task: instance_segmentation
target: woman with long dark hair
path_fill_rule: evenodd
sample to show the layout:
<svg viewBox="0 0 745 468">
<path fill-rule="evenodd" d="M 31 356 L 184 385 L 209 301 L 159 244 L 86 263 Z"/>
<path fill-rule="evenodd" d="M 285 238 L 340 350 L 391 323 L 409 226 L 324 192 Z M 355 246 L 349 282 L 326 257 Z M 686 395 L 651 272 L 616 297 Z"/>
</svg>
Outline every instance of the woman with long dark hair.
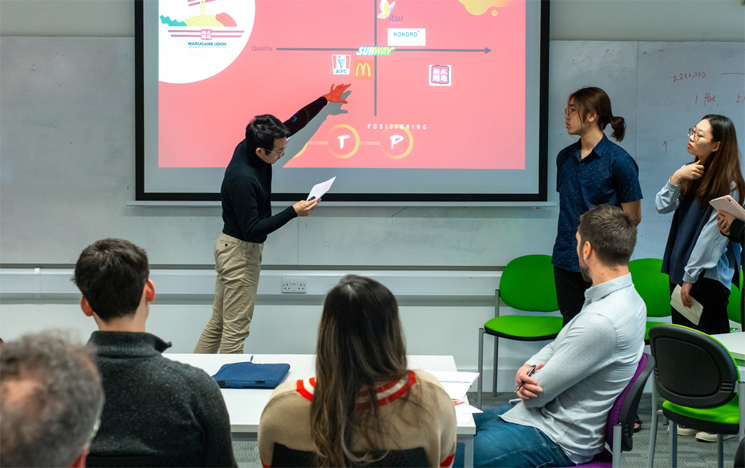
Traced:
<svg viewBox="0 0 745 468">
<path fill-rule="evenodd" d="M 407 370 L 406 348 L 395 297 L 385 286 L 369 278 L 347 275 L 327 294 L 318 333 L 316 369 L 316 377 L 283 384 L 276 389 L 262 414 L 258 437 L 260 454 L 264 467 L 271 466 L 276 444 L 290 449 L 315 453 L 315 466 L 330 467 L 344 467 L 372 462 L 383 458 L 392 450 L 424 449 L 429 467 L 449 467 L 452 463 L 456 445 L 456 422 L 453 402 L 438 381 L 428 372 Z"/>
<path fill-rule="evenodd" d="M 709 204 L 710 200 L 729 194 L 742 205 L 745 194 L 745 183 L 741 171 L 735 128 L 731 120 L 723 115 L 707 115 L 693 128 L 689 130 L 688 151 L 695 159 L 674 172 L 667 183 L 657 195 L 655 201 L 657 211 L 661 213 L 675 212 L 673 219 L 663 260 L 663 272 L 670 276 L 671 295 L 677 286 L 681 286 L 680 299 L 685 307 L 690 308 L 694 299 L 703 305 L 703 311 L 697 323 L 687 318 L 672 306 L 671 310 L 673 323 L 687 326 L 709 334 L 725 333 L 729 332 L 727 308 L 733 278 L 738 279 L 741 246 L 720 235 L 717 223 L 717 214 Z"/>
</svg>

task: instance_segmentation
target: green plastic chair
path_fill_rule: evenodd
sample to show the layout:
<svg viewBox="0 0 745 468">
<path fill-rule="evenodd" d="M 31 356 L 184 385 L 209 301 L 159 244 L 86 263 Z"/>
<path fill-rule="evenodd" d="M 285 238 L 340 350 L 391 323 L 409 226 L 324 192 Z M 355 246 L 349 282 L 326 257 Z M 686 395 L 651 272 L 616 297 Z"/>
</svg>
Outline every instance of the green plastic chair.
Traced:
<svg viewBox="0 0 745 468">
<path fill-rule="evenodd" d="M 500 278 L 499 288 L 495 292 L 495 317 L 484 324 L 484 327 L 479 329 L 479 344 L 478 367 L 479 377 L 477 405 L 481 407 L 482 400 L 483 374 L 483 341 L 485 332 L 495 337 L 494 350 L 494 373 L 493 382 L 495 395 L 497 390 L 498 354 L 499 338 L 523 341 L 537 341 L 554 339 L 562 328 L 562 316 L 511 315 L 499 316 L 500 303 L 520 311 L 541 312 L 556 312 L 558 307 L 551 256 L 545 255 L 529 255 L 514 259 L 507 264 Z"/>
<path fill-rule="evenodd" d="M 635 289 L 645 302 L 648 317 L 658 318 L 671 316 L 670 296 L 669 287 L 669 276 L 661 272 L 662 268 L 662 260 L 653 258 L 646 258 L 642 259 L 636 259 L 629 262 L 629 269 Z M 669 322 L 647 321 L 644 340 L 646 344 L 649 344 L 649 331 L 652 327 Z"/>
<path fill-rule="evenodd" d="M 670 455 L 670 466 L 677 467 L 677 423 L 694 429 L 717 434 L 718 467 L 723 467 L 723 434 L 737 434 L 742 438 L 745 434 L 745 420 L 740 418 L 740 414 L 745 414 L 745 395 L 737 395 L 745 390 L 745 384 L 740 382 L 740 375 L 735 361 L 724 346 L 713 337 L 693 329 L 677 325 L 665 324 L 653 328 L 650 333 L 651 352 L 655 360 L 653 395 L 653 412 L 648 467 L 653 467 L 657 425 L 657 394 L 666 400 L 662 406 L 662 414 L 669 419 Z"/>
</svg>

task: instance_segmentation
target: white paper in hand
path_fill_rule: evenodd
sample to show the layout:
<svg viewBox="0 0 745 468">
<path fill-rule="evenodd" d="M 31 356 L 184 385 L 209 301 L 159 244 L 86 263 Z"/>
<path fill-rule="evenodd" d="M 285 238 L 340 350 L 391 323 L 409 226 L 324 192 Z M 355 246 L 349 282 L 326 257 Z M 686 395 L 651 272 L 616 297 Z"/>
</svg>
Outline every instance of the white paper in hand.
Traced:
<svg viewBox="0 0 745 468">
<path fill-rule="evenodd" d="M 310 192 L 307 200 L 311 200 L 313 198 L 320 198 L 328 192 L 334 182 L 336 177 L 334 177 L 326 181 L 315 185 Z"/>
<path fill-rule="evenodd" d="M 692 307 L 689 308 L 684 306 L 681 297 L 681 286 L 677 285 L 671 296 L 671 306 L 673 307 L 682 315 L 687 319 L 696 325 L 698 325 L 703 311 L 703 305 L 693 298 L 691 296 L 692 303 Z"/>
</svg>

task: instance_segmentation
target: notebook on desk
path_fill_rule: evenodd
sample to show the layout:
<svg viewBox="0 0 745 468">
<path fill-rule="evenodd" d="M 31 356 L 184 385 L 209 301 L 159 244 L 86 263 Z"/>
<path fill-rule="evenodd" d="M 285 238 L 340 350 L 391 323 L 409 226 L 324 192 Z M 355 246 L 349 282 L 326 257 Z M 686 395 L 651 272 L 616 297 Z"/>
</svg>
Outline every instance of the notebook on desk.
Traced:
<svg viewBox="0 0 745 468">
<path fill-rule="evenodd" d="M 238 363 L 224 364 L 213 377 L 221 388 L 257 388 L 274 389 L 284 380 L 290 369 L 290 364 L 258 364 L 251 362 L 242 362 Z"/>
</svg>

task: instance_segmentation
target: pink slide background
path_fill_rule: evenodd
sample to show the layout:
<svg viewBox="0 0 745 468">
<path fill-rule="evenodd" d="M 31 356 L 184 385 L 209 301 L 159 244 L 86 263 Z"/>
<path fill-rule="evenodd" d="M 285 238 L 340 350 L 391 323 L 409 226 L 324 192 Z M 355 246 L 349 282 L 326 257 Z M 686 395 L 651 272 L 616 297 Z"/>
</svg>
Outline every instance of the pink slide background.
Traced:
<svg viewBox="0 0 745 468">
<path fill-rule="evenodd" d="M 159 167 L 225 167 L 244 134 L 246 124 L 255 114 L 272 113 L 284 121 L 305 104 L 328 92 L 331 83 L 352 83 L 348 103 L 341 107 L 349 113 L 329 116 L 297 157 L 284 163 L 284 167 L 343 168 L 521 169 L 525 167 L 525 0 L 516 0 L 473 16 L 459 0 L 398 0 L 387 19 L 376 18 L 381 9 L 372 0 L 310 1 L 288 0 L 256 0 L 256 17 L 251 37 L 240 56 L 227 68 L 209 79 L 189 84 L 159 83 Z M 355 77 L 355 63 L 361 59 L 372 61 L 372 56 L 357 57 L 356 48 L 374 45 L 373 20 L 377 26 L 377 47 L 387 46 L 387 28 L 426 28 L 426 46 L 397 46 L 389 56 L 377 56 L 377 116 L 374 116 L 374 81 Z M 429 65 L 451 65 L 451 86 L 429 86 Z M 351 55 L 350 75 L 332 75 L 332 54 Z M 341 48 L 355 51 L 280 51 L 276 48 Z M 483 52 L 405 51 L 401 49 L 479 49 Z M 337 135 L 351 134 L 348 125 L 359 135 L 345 140 L 341 149 Z M 403 141 L 390 150 L 391 136 L 401 136 Z M 271 51 L 255 51 L 251 48 L 272 47 Z M 409 132 L 391 126 L 409 125 Z M 348 156 L 358 139 L 357 151 Z"/>
</svg>

